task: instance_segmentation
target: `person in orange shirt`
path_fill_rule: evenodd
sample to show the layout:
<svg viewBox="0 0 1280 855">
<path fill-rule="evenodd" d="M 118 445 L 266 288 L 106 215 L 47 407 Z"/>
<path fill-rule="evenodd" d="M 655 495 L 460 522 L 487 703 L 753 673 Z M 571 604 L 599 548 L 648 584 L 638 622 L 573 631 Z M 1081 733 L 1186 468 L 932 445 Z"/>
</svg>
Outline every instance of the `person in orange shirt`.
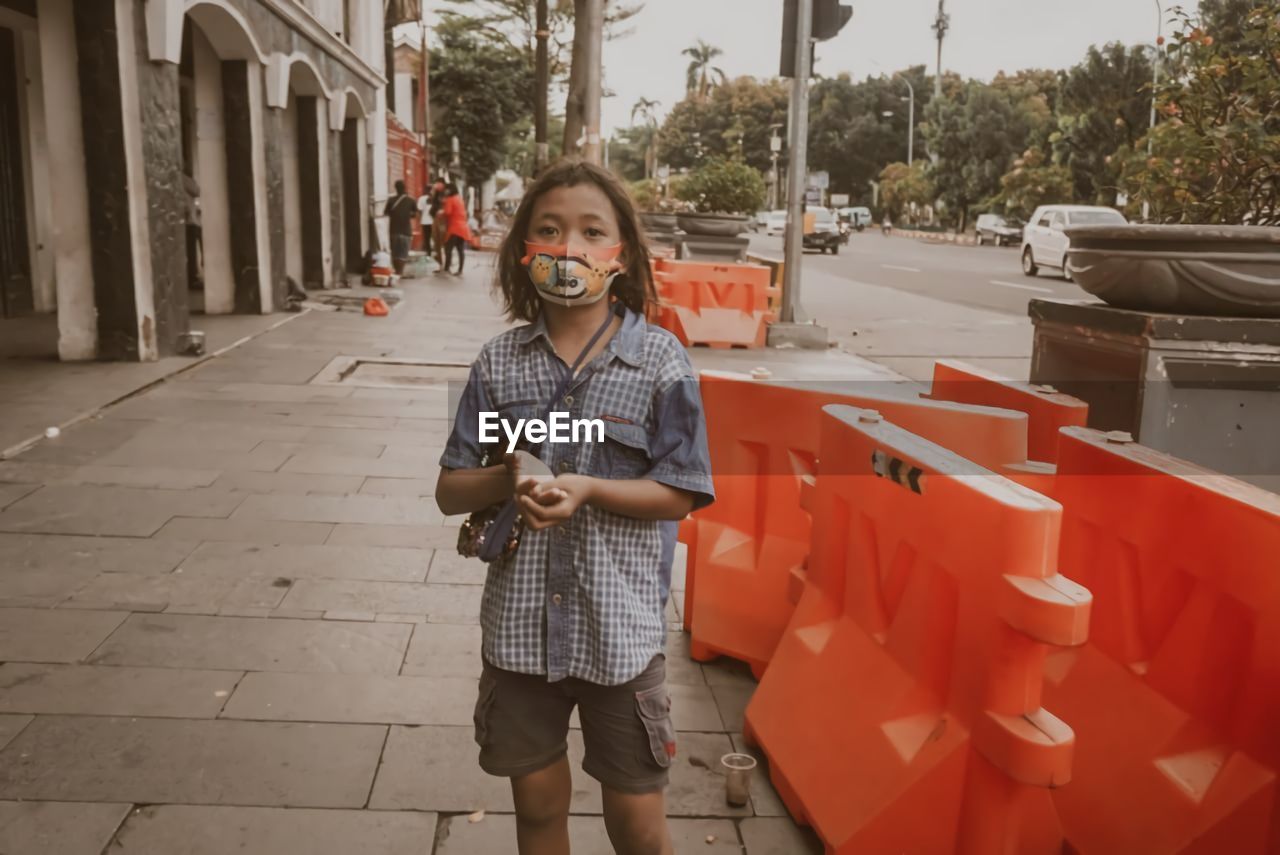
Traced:
<svg viewBox="0 0 1280 855">
<path fill-rule="evenodd" d="M 456 248 L 458 255 L 458 264 L 457 275 L 462 275 L 465 259 L 465 246 L 473 238 L 468 224 L 466 208 L 456 186 L 451 183 L 446 186 L 442 213 L 446 221 L 446 235 L 444 271 L 451 272 L 453 252 Z"/>
</svg>

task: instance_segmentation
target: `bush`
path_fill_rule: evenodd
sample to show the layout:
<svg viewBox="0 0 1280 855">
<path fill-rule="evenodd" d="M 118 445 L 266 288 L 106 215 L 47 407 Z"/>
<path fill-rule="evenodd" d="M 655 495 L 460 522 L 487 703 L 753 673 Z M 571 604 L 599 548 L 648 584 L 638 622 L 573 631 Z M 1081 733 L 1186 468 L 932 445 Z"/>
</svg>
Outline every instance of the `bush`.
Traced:
<svg viewBox="0 0 1280 855">
<path fill-rule="evenodd" d="M 673 190 L 679 198 L 692 204 L 699 213 L 751 214 L 760 209 L 766 199 L 766 188 L 764 180 L 759 171 L 740 161 L 715 160 L 693 171 Z"/>
</svg>

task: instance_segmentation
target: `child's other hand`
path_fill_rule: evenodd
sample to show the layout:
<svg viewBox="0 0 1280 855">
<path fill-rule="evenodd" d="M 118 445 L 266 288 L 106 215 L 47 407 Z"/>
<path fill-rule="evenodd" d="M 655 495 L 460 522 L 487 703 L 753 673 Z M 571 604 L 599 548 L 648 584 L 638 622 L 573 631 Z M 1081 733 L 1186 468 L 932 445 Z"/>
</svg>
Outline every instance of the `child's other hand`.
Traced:
<svg viewBox="0 0 1280 855">
<path fill-rule="evenodd" d="M 523 450 L 504 455 L 504 462 L 511 480 L 513 491 L 517 496 L 527 494 L 535 488 L 548 483 L 554 479 L 553 473 L 542 461 Z"/>
<path fill-rule="evenodd" d="M 579 507 L 589 500 L 592 479 L 578 474 L 571 473 L 559 476 L 547 482 L 534 485 L 526 490 L 518 490 L 517 497 L 521 514 L 527 528 L 535 531 L 561 524 L 567 521 Z"/>
</svg>

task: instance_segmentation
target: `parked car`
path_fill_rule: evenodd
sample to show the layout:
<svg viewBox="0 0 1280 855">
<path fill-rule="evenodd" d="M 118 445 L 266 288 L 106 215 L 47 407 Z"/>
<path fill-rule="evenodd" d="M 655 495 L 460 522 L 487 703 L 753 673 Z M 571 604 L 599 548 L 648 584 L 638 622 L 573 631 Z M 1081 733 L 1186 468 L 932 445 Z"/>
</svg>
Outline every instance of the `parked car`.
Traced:
<svg viewBox="0 0 1280 855">
<path fill-rule="evenodd" d="M 998 214 L 987 213 L 979 215 L 976 222 L 976 241 L 979 246 L 989 244 L 1000 246 L 1021 242 L 1023 231 L 1022 225 L 1015 221 L 1011 221 Z"/>
<path fill-rule="evenodd" d="M 768 213 L 765 230 L 767 235 L 772 236 L 781 236 L 785 234 L 787 218 L 787 214 L 786 210 L 775 210 Z"/>
<path fill-rule="evenodd" d="M 812 206 L 805 210 L 806 215 L 813 215 L 814 223 L 812 230 L 807 230 L 803 236 L 802 245 L 804 249 L 818 249 L 823 252 L 838 254 L 841 238 L 835 215 L 829 208 Z"/>
<path fill-rule="evenodd" d="M 1069 240 L 1064 231 L 1067 226 L 1084 225 L 1125 224 L 1128 220 L 1119 212 L 1109 207 L 1068 205 L 1048 205 L 1038 207 L 1024 229 L 1021 244 L 1021 264 L 1024 275 L 1033 277 L 1042 266 L 1059 269 L 1068 280 L 1070 275 L 1065 266 Z"/>
<path fill-rule="evenodd" d="M 872 223 L 872 215 L 870 210 L 865 207 L 845 207 L 838 211 L 839 218 L 843 221 L 847 222 L 856 230 L 860 232 L 866 227 Z"/>
<path fill-rule="evenodd" d="M 766 211 L 759 211 L 753 217 L 750 224 L 751 231 L 756 232 L 762 232 L 767 228 L 770 212 Z"/>
</svg>

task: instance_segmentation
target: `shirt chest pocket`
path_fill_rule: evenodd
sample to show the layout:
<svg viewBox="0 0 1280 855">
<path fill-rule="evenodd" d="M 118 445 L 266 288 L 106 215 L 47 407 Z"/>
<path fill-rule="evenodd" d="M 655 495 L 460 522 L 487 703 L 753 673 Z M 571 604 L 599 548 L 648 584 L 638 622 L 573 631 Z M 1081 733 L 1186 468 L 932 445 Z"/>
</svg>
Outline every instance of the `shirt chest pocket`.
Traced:
<svg viewBox="0 0 1280 855">
<path fill-rule="evenodd" d="M 593 449 L 591 474 L 598 477 L 620 480 L 638 479 L 646 475 L 652 467 L 650 454 L 649 433 L 642 425 L 625 424 L 604 420 L 604 440 Z"/>
</svg>

